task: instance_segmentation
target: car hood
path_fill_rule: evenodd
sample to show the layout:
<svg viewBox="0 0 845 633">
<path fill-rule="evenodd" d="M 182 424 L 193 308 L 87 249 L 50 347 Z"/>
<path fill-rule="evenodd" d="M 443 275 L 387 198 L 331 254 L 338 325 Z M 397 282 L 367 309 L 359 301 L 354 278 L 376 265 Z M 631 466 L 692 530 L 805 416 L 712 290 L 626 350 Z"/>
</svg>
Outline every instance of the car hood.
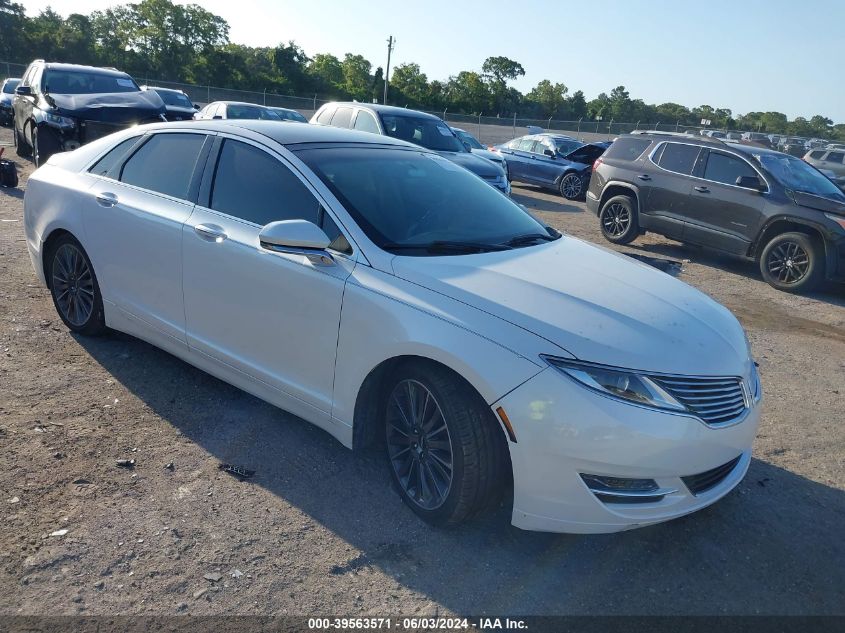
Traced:
<svg viewBox="0 0 845 633">
<path fill-rule="evenodd" d="M 834 214 L 845 215 L 845 198 L 838 200 L 830 198 L 818 196 L 797 191 L 793 191 L 793 196 L 796 203 L 801 206 L 825 212 L 836 213 Z"/>
<path fill-rule="evenodd" d="M 438 154 L 484 178 L 489 179 L 504 175 L 501 167 L 484 158 L 469 152 L 457 152 L 439 151 Z"/>
<path fill-rule="evenodd" d="M 701 292 L 659 270 L 612 251 L 566 236 L 551 243 L 508 251 L 445 257 L 417 257 L 397 256 L 393 261 L 394 273 L 401 278 L 480 309 L 546 339 L 581 360 L 620 367 L 673 374 L 721 376 L 726 375 L 745 376 L 750 369 L 748 348 L 743 330 L 731 312 Z M 496 341 L 496 332 L 481 333 Z M 549 354 L 555 354 L 555 347 L 549 344 Z"/>
<path fill-rule="evenodd" d="M 158 95 L 149 91 L 75 95 L 53 94 L 49 95 L 55 104 L 58 114 L 82 119 L 114 123 L 122 123 L 156 118 L 161 114 L 166 113 L 164 103 Z"/>
<path fill-rule="evenodd" d="M 504 161 L 504 157 L 499 153 L 488 150 L 482 149 L 477 149 L 473 148 L 470 152 L 474 155 L 484 159 L 500 163 Z"/>
</svg>

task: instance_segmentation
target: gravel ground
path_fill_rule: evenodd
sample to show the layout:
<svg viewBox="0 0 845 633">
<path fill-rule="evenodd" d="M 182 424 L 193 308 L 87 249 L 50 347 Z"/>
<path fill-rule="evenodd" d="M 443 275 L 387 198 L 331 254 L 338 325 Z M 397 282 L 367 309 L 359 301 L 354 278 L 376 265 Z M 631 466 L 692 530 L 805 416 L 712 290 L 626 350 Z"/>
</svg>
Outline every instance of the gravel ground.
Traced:
<svg viewBox="0 0 845 633">
<path fill-rule="evenodd" d="M 845 433 L 841 420 L 845 371 L 845 294 L 840 286 L 806 298 L 779 293 L 762 282 L 752 265 L 647 235 L 625 252 L 684 263 L 677 275 L 731 308 L 746 327 L 761 368 L 766 400 L 753 462 L 746 480 L 722 501 L 700 513 L 665 524 L 616 535 L 584 536 L 529 533 L 510 527 L 508 507 L 451 531 L 428 528 L 401 504 L 377 455 L 353 455 L 326 434 L 142 342 L 120 334 L 89 340 L 71 335 L 56 316 L 47 291 L 38 285 L 25 250 L 21 197 L 32 166 L 21 159 L 21 189 L 0 192 L 0 614 L 343 614 L 845 614 Z M 581 238 L 601 243 L 595 218 L 578 205 L 530 188 L 516 188 L 513 196 L 551 224 Z M 222 461 L 256 470 L 256 477 L 243 482 L 217 469 Z M 133 470 L 116 467 L 118 459 L 135 459 Z M 0 143 L 11 145 L 9 129 L 0 129 Z"/>
</svg>

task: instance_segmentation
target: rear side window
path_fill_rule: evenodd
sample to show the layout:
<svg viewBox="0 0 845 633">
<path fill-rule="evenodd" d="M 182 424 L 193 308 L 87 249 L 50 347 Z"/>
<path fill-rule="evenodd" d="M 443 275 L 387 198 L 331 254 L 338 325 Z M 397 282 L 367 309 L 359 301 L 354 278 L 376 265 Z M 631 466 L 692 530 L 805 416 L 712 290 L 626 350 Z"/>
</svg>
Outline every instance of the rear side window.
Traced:
<svg viewBox="0 0 845 633">
<path fill-rule="evenodd" d="M 615 140 L 608 150 L 605 153 L 605 158 L 610 158 L 633 161 L 640 157 L 647 148 L 651 145 L 651 141 L 647 139 L 635 138 L 622 138 Z"/>
<path fill-rule="evenodd" d="M 331 125 L 336 127 L 349 128 L 351 124 L 351 119 L 353 112 L 352 108 L 339 107 L 332 118 Z"/>
<path fill-rule="evenodd" d="M 102 157 L 89 171 L 91 173 L 95 175 L 104 176 L 121 160 L 129 149 L 140 139 L 136 136 L 123 141 L 116 146 Z"/>
<path fill-rule="evenodd" d="M 325 107 L 318 115 L 316 121 L 321 124 L 328 125 L 331 120 L 335 110 L 333 107 Z"/>
<path fill-rule="evenodd" d="M 735 185 L 738 178 L 746 176 L 757 177 L 757 174 L 750 165 L 743 160 L 737 157 L 719 152 L 711 151 L 707 159 L 707 163 L 704 174 L 705 179 L 725 184 Z"/>
<path fill-rule="evenodd" d="M 845 153 L 841 152 L 830 152 L 827 157 L 826 160 L 829 162 L 842 163 L 845 157 Z"/>
<path fill-rule="evenodd" d="M 691 174 L 696 160 L 701 148 L 699 146 L 676 143 L 666 143 L 657 161 L 658 165 L 665 170 L 687 175 Z"/>
<path fill-rule="evenodd" d="M 814 151 L 809 154 L 811 158 L 816 160 L 820 160 L 824 154 L 824 152 L 822 151 Z"/>
<path fill-rule="evenodd" d="M 370 114 L 364 111 L 359 111 L 354 125 L 354 129 L 377 134 L 380 133 L 379 129 L 375 120 Z"/>
<path fill-rule="evenodd" d="M 120 180 L 125 183 L 177 198 L 186 199 L 196 162 L 205 139 L 203 134 L 177 133 L 162 133 L 154 135 L 127 161 L 122 170 Z"/>
<path fill-rule="evenodd" d="M 274 221 L 297 219 L 304 219 L 319 225 L 320 204 L 315 197 L 290 169 L 277 159 L 259 148 L 242 142 L 225 140 L 220 154 L 213 185 L 210 205 L 212 209 L 263 226 Z"/>
</svg>

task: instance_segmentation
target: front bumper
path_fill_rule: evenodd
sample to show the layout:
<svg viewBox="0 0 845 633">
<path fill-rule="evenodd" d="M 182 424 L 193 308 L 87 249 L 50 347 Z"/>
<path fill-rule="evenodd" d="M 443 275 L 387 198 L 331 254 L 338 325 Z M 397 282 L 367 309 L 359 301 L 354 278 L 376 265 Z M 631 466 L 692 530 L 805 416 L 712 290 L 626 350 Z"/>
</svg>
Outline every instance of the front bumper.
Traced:
<svg viewBox="0 0 845 633">
<path fill-rule="evenodd" d="M 518 442 L 509 442 L 514 482 L 513 524 L 521 529 L 573 533 L 601 533 L 623 531 L 680 517 L 708 506 L 729 492 L 742 480 L 750 463 L 752 446 L 760 416 L 760 402 L 748 410 L 744 420 L 731 426 L 714 428 L 693 417 L 639 407 L 593 393 L 549 368 L 522 385 L 491 406 L 495 410 L 502 407 L 509 418 Z M 647 503 L 608 503 L 599 499 L 582 480 L 580 473 L 610 477 L 653 479 L 661 489 L 674 490 L 658 501 Z M 706 472 L 738 458 L 737 464 L 717 485 L 696 495 L 689 490 L 681 478 Z"/>
</svg>

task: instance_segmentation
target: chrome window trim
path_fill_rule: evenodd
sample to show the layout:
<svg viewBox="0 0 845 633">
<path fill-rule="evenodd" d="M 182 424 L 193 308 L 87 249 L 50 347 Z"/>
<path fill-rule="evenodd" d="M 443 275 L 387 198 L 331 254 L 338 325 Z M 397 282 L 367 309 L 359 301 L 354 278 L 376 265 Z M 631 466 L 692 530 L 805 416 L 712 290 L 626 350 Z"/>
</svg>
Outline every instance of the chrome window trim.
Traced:
<svg viewBox="0 0 845 633">
<path fill-rule="evenodd" d="M 744 191 L 756 192 L 762 194 L 766 194 L 770 193 L 772 189 L 768 180 L 759 169 L 758 169 L 745 158 L 738 153 L 719 147 L 704 146 L 693 143 L 663 140 L 658 143 L 648 155 L 648 160 L 656 167 L 662 171 L 669 173 L 688 177 L 695 180 L 712 183 L 717 185 L 735 188 Z M 730 155 L 748 164 L 766 186 L 766 191 L 762 192 L 757 192 L 757 190 L 720 182 L 693 175 L 666 169 L 655 162 L 653 158 L 662 145 L 670 143 L 691 146 L 718 152 Z M 692 169 L 695 170 L 695 164 Z"/>
</svg>

